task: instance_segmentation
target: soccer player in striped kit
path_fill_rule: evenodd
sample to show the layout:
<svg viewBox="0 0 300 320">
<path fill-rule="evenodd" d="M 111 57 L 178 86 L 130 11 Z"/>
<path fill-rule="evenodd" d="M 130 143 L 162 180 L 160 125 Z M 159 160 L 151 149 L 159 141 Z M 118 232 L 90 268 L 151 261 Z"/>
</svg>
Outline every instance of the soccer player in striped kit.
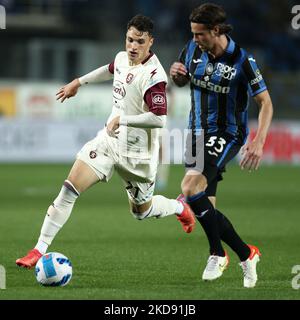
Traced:
<svg viewBox="0 0 300 320">
<path fill-rule="evenodd" d="M 263 148 L 271 121 L 273 112 L 272 103 L 264 80 L 258 68 L 254 57 L 238 46 L 228 34 L 232 29 L 231 25 L 226 23 L 226 13 L 222 7 L 211 3 L 206 3 L 194 9 L 190 16 L 190 24 L 193 37 L 185 46 L 178 61 L 173 63 L 170 70 L 170 75 L 176 85 L 180 87 L 189 83 L 191 92 L 191 108 L 189 122 L 190 134 L 187 139 L 186 160 L 186 172 L 181 185 L 183 194 L 203 228 L 209 241 L 210 253 L 207 264 L 202 276 L 202 280 L 214 280 L 220 277 L 229 263 L 228 255 L 223 248 L 221 240 L 228 244 L 236 253 L 239 257 L 243 271 L 245 287 L 254 287 L 257 280 L 256 264 L 259 260 L 260 253 L 257 247 L 245 243 L 236 232 L 230 222 L 216 207 L 216 192 L 218 183 L 222 178 L 222 174 L 225 170 L 225 165 L 242 150 L 243 157 L 240 163 L 242 169 L 254 170 L 258 168 L 263 152 Z M 248 93 L 252 96 L 259 106 L 258 129 L 255 138 L 251 141 L 246 142 L 248 133 L 247 119 Z"/>
</svg>

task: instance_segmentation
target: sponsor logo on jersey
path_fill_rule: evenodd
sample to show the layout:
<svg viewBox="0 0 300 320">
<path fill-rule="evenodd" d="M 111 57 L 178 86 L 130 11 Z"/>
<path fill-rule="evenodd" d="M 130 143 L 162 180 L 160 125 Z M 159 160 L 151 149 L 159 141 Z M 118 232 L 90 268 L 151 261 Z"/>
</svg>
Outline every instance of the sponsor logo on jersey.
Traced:
<svg viewBox="0 0 300 320">
<path fill-rule="evenodd" d="M 215 73 L 217 76 L 221 76 L 223 78 L 228 80 L 232 80 L 235 76 L 237 71 L 238 70 L 233 67 L 229 66 L 219 62 L 216 67 Z"/>
<path fill-rule="evenodd" d="M 120 100 L 124 98 L 126 94 L 126 91 L 124 87 L 122 82 L 116 80 L 113 85 L 113 97 L 116 99 Z"/>
<path fill-rule="evenodd" d="M 151 77 L 149 78 L 152 78 L 157 72 L 157 68 L 155 69 L 151 72 L 150 71 Z"/>
<path fill-rule="evenodd" d="M 131 83 L 134 77 L 135 76 L 131 73 L 129 73 L 126 78 L 126 83 L 129 84 Z"/>
<path fill-rule="evenodd" d="M 199 63 L 203 62 L 203 60 L 199 58 L 200 59 L 193 59 L 193 63 L 196 63 L 194 64 Z"/>
<path fill-rule="evenodd" d="M 191 78 L 191 82 L 195 85 L 213 92 L 226 94 L 229 93 L 230 89 L 230 87 L 228 86 L 222 86 L 215 84 L 211 82 L 198 79 L 192 76 Z"/>
<path fill-rule="evenodd" d="M 151 93 L 151 96 L 153 105 L 164 105 L 165 103 L 165 94 L 160 92 L 155 92 Z"/>
<path fill-rule="evenodd" d="M 250 81 L 250 84 L 251 86 L 259 82 L 263 79 L 261 74 L 258 75 L 258 76 Z"/>
</svg>

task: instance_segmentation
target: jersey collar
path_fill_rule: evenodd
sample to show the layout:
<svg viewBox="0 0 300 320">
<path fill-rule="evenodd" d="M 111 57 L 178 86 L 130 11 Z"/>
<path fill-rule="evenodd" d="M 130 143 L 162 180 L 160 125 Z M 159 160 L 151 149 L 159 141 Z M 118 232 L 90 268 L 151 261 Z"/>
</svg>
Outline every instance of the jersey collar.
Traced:
<svg viewBox="0 0 300 320">
<path fill-rule="evenodd" d="M 231 54 L 229 55 L 233 54 L 235 47 L 235 43 L 231 37 L 227 35 L 226 35 L 228 42 L 228 44 L 225 50 L 226 55 L 227 54 Z"/>
<path fill-rule="evenodd" d="M 227 35 L 225 35 L 228 41 L 227 48 L 226 46 L 224 53 L 223 51 L 222 55 L 217 58 L 213 58 L 213 57 L 208 51 L 207 54 L 211 57 L 212 57 L 213 60 L 217 59 L 221 59 L 224 56 L 232 55 L 235 49 L 236 45 L 236 44 L 230 36 L 226 34 Z"/>
<path fill-rule="evenodd" d="M 150 49 L 150 53 L 147 57 L 147 58 L 144 59 L 141 63 L 141 64 L 145 64 L 154 54 Z"/>
</svg>

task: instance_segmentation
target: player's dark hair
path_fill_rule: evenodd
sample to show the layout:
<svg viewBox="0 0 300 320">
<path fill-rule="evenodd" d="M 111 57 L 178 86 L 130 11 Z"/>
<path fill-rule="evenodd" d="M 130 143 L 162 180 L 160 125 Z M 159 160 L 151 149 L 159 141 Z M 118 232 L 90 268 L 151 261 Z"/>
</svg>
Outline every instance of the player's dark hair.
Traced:
<svg viewBox="0 0 300 320">
<path fill-rule="evenodd" d="M 205 24 L 208 29 L 211 30 L 216 26 L 220 27 L 219 28 L 219 34 L 223 34 L 228 33 L 233 30 L 233 26 L 229 24 L 225 24 L 227 17 L 226 13 L 222 6 L 217 5 L 212 3 L 205 3 L 200 6 L 195 8 L 191 13 L 189 18 L 191 23 L 192 22 L 201 24 Z"/>
<path fill-rule="evenodd" d="M 139 14 L 135 16 L 128 22 L 127 26 L 127 30 L 131 27 L 135 27 L 138 31 L 142 32 L 146 32 L 150 35 L 152 36 L 153 34 L 154 24 L 152 20 L 148 17 Z"/>
</svg>

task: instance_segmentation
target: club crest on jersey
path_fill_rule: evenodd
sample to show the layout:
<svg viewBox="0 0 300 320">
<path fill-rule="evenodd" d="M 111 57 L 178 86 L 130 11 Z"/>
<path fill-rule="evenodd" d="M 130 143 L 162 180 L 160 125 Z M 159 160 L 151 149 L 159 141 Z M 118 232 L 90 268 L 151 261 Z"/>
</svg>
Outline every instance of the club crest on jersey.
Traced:
<svg viewBox="0 0 300 320">
<path fill-rule="evenodd" d="M 91 151 L 89 155 L 91 159 L 95 159 L 97 157 L 97 153 L 95 151 Z"/>
<path fill-rule="evenodd" d="M 211 75 L 213 73 L 214 67 L 212 63 L 208 63 L 206 66 L 205 71 L 207 75 Z"/>
<path fill-rule="evenodd" d="M 165 99 L 165 94 L 160 92 L 154 92 L 150 94 L 152 95 L 151 96 L 153 105 L 159 106 L 164 105 L 166 100 Z"/>
<path fill-rule="evenodd" d="M 129 84 L 131 83 L 134 77 L 135 76 L 131 73 L 128 73 L 127 77 L 126 78 L 126 83 Z"/>
</svg>

